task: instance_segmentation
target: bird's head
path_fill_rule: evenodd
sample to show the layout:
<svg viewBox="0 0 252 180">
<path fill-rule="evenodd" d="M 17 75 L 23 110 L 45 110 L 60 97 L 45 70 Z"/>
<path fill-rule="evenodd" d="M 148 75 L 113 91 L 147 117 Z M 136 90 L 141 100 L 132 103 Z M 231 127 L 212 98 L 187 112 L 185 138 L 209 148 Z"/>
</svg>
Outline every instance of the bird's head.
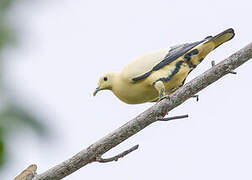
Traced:
<svg viewBox="0 0 252 180">
<path fill-rule="evenodd" d="M 107 73 L 103 75 L 102 75 L 99 80 L 98 83 L 98 85 L 93 94 L 94 97 L 96 95 L 98 91 L 102 90 L 106 90 L 106 89 L 110 90 L 112 89 L 113 81 L 115 74 L 116 73 Z"/>
</svg>

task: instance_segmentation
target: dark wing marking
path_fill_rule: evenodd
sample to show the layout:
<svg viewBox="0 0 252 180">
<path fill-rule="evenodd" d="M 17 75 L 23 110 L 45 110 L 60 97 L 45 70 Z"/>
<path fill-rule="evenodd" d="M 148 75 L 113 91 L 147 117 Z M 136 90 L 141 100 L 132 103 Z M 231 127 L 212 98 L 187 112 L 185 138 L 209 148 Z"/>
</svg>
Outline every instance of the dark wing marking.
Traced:
<svg viewBox="0 0 252 180">
<path fill-rule="evenodd" d="M 175 73 L 178 73 L 181 67 L 181 65 L 185 62 L 183 61 L 178 61 L 177 63 L 176 61 L 175 68 L 172 72 L 168 77 L 163 77 L 156 80 L 153 84 L 153 85 L 157 82 L 159 81 L 166 82 L 170 81 L 173 76 L 177 74 Z"/>
<path fill-rule="evenodd" d="M 183 81 L 179 87 L 183 86 L 185 82 L 187 77 L 191 72 L 193 69 L 191 69 L 188 73 L 188 74 Z M 202 58 L 198 61 L 201 62 L 205 59 L 203 58 Z M 190 68 L 190 64 L 188 64 L 189 61 L 187 61 L 187 63 Z M 196 65 L 191 65 L 191 67 L 194 67 Z M 209 37 L 210 37 L 210 36 L 209 35 Z"/>
<path fill-rule="evenodd" d="M 183 81 L 179 87 L 182 87 L 183 86 L 185 82 L 187 77 L 193 69 L 191 69 L 188 73 L 188 74 Z M 203 59 L 202 58 L 202 60 L 203 60 Z"/>
<path fill-rule="evenodd" d="M 153 69 L 144 74 L 140 76 L 136 77 L 131 80 L 136 81 L 143 79 L 144 79 L 150 75 L 152 73 Z"/>
<path fill-rule="evenodd" d="M 175 46 L 171 47 L 170 51 L 169 52 L 162 61 L 153 67 L 152 70 L 149 71 L 144 74 L 134 78 L 131 80 L 136 81 L 141 80 L 147 77 L 154 71 L 156 71 L 175 60 L 179 57 L 181 56 L 194 47 L 207 40 L 209 39 L 207 38 L 203 39 L 205 40 L 195 42 L 193 43 L 188 43 Z"/>
</svg>

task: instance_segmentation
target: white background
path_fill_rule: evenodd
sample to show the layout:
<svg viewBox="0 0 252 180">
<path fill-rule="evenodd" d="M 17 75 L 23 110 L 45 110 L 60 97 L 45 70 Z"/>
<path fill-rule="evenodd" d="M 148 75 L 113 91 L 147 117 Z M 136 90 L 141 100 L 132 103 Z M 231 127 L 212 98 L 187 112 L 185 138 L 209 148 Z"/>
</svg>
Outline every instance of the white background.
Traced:
<svg viewBox="0 0 252 180">
<path fill-rule="evenodd" d="M 59 1 L 23 2 L 13 8 L 12 15 L 13 21 L 17 21 L 22 29 L 20 46 L 15 49 L 11 48 L 6 50 L 6 57 L 10 61 L 6 64 L 9 74 L 5 74 L 5 78 L 16 94 L 23 98 L 17 100 L 26 104 L 34 110 L 54 132 L 50 141 L 37 139 L 32 132 L 15 137 L 15 142 L 9 145 L 13 150 L 10 164 L 1 179 L 11 179 L 30 164 L 36 163 L 40 173 L 70 157 L 128 121 L 152 105 L 151 103 L 136 105 L 128 105 L 120 101 L 110 91 L 102 91 L 94 98 L 92 93 L 101 74 L 112 71 L 119 71 L 133 58 L 145 52 L 187 42 L 197 41 L 209 35 L 213 35 L 231 27 L 235 29 L 236 35 L 234 39 L 224 44 L 211 53 L 188 77 L 187 82 L 211 67 L 211 60 L 218 62 L 251 42 L 251 8 L 252 4 L 250 0 L 231 1 L 227 0 L 213 0 L 209 1 L 197 0 L 185 1 L 137 0 L 118 1 L 114 0 L 98 1 L 83 1 L 57 0 Z M 237 69 L 237 75 L 228 75 L 199 93 L 200 97 L 200 102 L 191 99 L 172 111 L 170 115 L 176 115 L 189 114 L 190 118 L 169 122 L 156 122 L 109 152 L 104 156 L 108 157 L 125 150 L 136 144 L 140 144 L 139 149 L 119 161 L 105 164 L 92 163 L 64 179 L 72 180 L 95 179 L 127 180 L 142 179 L 202 180 L 225 179 L 234 180 L 252 178 L 251 113 L 252 88 L 251 83 L 252 71 L 252 63 L 248 62 Z"/>
</svg>

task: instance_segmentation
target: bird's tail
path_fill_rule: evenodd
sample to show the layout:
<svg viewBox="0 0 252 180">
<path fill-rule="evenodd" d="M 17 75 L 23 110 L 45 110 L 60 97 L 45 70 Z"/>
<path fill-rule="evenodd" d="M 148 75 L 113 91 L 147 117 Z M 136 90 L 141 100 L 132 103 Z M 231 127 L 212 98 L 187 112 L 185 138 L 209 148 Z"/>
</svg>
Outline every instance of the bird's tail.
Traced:
<svg viewBox="0 0 252 180">
<path fill-rule="evenodd" d="M 220 33 L 213 37 L 210 37 L 208 42 L 213 42 L 215 47 L 214 46 L 214 50 L 216 48 L 225 42 L 229 41 L 230 40 L 234 37 L 235 34 L 233 29 L 231 28 L 228 29 Z"/>
<path fill-rule="evenodd" d="M 203 41 L 204 42 L 200 44 L 191 49 L 184 57 L 189 59 L 188 63 L 189 61 L 191 67 L 196 67 L 207 55 L 208 54 L 213 50 L 225 42 L 226 42 L 230 40 L 234 37 L 235 34 L 233 29 L 231 28 L 220 33 L 215 36 L 210 36 L 206 37 Z M 191 55 L 196 55 L 194 54 L 198 55 L 193 58 L 191 58 Z"/>
</svg>

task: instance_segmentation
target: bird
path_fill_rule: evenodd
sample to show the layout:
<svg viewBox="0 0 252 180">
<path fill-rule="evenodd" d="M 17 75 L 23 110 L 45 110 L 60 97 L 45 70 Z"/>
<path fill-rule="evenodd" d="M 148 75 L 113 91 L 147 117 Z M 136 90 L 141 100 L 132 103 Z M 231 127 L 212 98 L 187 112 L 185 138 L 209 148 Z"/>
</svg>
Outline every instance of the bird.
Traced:
<svg viewBox="0 0 252 180">
<path fill-rule="evenodd" d="M 210 52 L 222 44 L 232 39 L 235 34 L 233 29 L 230 28 L 214 36 L 208 36 L 202 40 L 191 43 L 182 44 L 159 50 L 149 52 L 137 57 L 131 61 L 123 68 L 121 72 L 111 72 L 103 74 L 99 79 L 98 85 L 93 94 L 94 97 L 100 90 L 111 90 L 117 98 L 128 104 L 137 104 L 149 102 L 157 102 L 167 95 L 172 93 L 184 84 L 186 79 L 190 72 L 198 66 Z"/>
</svg>

